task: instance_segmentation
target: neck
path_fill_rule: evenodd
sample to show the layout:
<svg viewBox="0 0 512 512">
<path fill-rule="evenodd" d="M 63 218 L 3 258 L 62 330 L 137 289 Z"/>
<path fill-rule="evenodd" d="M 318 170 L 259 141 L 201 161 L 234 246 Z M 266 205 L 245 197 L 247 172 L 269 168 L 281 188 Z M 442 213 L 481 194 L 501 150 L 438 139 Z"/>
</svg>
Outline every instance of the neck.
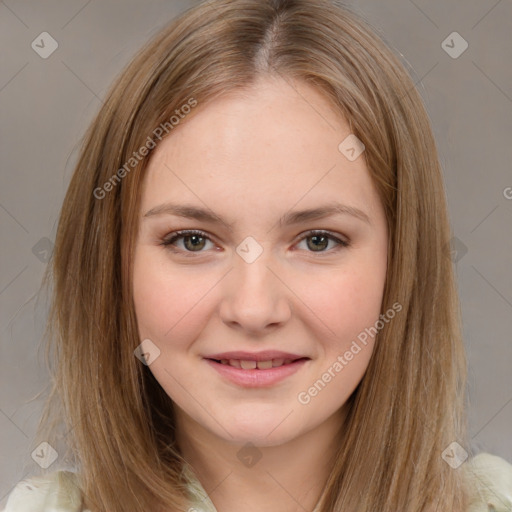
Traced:
<svg viewBox="0 0 512 512">
<path fill-rule="evenodd" d="M 346 412 L 341 410 L 316 428 L 289 441 L 276 446 L 256 446 L 245 443 L 234 443 L 220 438 L 200 426 L 187 416 L 180 415 L 177 424 L 177 436 L 182 454 L 194 471 L 199 481 L 218 511 L 227 512 L 238 512 L 241 508 L 246 512 L 254 512 L 264 510 L 270 512 L 302 512 L 306 510 L 313 511 L 320 498 L 333 463 L 333 458 L 337 448 L 337 436 Z"/>
</svg>

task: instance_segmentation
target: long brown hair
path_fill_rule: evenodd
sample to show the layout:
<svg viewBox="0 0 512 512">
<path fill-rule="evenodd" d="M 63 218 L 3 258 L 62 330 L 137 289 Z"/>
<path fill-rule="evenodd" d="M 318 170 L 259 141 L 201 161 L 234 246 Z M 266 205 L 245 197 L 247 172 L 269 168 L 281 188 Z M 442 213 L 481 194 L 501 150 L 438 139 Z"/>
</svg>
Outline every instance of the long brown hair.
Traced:
<svg viewBox="0 0 512 512">
<path fill-rule="evenodd" d="M 303 80 L 321 91 L 366 147 L 364 157 L 386 212 L 389 234 L 388 265 L 382 312 L 398 301 L 404 309 L 380 331 L 366 374 L 351 397 L 345 429 L 321 501 L 321 511 L 396 512 L 438 510 L 463 511 L 465 503 L 460 473 L 442 460 L 442 451 L 454 441 L 467 447 L 464 402 L 466 363 L 461 336 L 460 313 L 449 248 L 450 232 L 442 174 L 429 120 L 419 93 L 400 59 L 370 24 L 349 8 L 328 0 L 212 0 L 191 9 L 165 27 L 133 59 L 112 86 L 103 105 L 86 134 L 76 168 L 63 204 L 50 274 L 53 292 L 47 332 L 47 355 L 52 374 L 52 386 L 41 424 L 39 439 L 59 444 L 58 434 L 51 428 L 63 418 L 65 434 L 89 506 L 93 511 L 134 512 L 161 509 L 187 509 L 186 488 L 181 473 L 184 462 L 176 442 L 172 402 L 149 371 L 133 354 L 139 342 L 131 285 L 133 250 L 137 235 L 141 186 L 153 146 L 199 111 L 204 104 L 230 92 L 249 88 L 261 74 L 273 74 L 289 81 Z"/>
</svg>

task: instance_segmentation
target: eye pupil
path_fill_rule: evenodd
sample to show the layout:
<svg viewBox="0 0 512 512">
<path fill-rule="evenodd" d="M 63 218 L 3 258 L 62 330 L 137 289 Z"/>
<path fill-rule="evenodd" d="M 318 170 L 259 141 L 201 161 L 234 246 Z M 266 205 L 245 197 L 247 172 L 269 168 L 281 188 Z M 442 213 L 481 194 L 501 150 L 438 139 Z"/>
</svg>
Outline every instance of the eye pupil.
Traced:
<svg viewBox="0 0 512 512">
<path fill-rule="evenodd" d="M 328 245 L 328 241 L 329 241 L 328 237 L 324 236 L 315 235 L 310 237 L 309 236 L 308 240 L 312 240 L 314 245 L 311 246 L 308 241 L 308 246 L 310 249 L 313 248 L 313 250 L 318 249 L 325 249 Z M 320 245 L 317 245 L 317 242 L 320 241 L 321 239 Z"/>
<path fill-rule="evenodd" d="M 191 249 L 190 248 L 187 243 L 189 241 L 193 240 L 192 245 L 192 250 L 197 249 L 202 249 L 204 246 L 204 239 L 202 236 L 196 235 L 190 235 L 184 237 L 185 246 L 189 249 Z M 198 243 L 196 243 L 200 240 L 202 240 Z"/>
</svg>

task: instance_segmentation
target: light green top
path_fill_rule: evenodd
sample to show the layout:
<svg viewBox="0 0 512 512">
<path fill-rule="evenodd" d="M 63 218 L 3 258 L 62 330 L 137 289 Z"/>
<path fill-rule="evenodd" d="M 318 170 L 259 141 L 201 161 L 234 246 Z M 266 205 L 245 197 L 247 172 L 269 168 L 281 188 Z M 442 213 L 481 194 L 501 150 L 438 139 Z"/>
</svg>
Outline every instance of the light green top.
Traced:
<svg viewBox="0 0 512 512">
<path fill-rule="evenodd" d="M 81 495 L 76 474 L 68 471 L 56 471 L 47 475 L 29 478 L 18 483 L 9 496 L 4 512 L 91 512 L 81 508 Z M 464 471 L 471 494 L 470 503 L 467 512 L 512 512 L 512 465 L 500 457 L 486 453 L 482 453 L 463 464 L 460 469 Z M 186 470 L 187 477 L 193 500 L 190 504 L 190 511 L 201 512 L 216 512 L 215 507 L 200 483 L 190 471 Z"/>
</svg>

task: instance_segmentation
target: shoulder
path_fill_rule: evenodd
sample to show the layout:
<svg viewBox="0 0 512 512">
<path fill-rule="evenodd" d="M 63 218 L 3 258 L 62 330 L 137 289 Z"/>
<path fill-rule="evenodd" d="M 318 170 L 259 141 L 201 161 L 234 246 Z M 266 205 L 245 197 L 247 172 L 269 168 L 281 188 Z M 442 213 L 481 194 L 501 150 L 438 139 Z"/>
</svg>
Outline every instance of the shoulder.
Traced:
<svg viewBox="0 0 512 512">
<path fill-rule="evenodd" d="M 191 506 L 188 510 L 188 512 L 216 512 L 216 508 L 196 476 L 192 468 L 188 464 L 184 464 L 182 468 L 182 473 L 187 481 L 187 485 L 190 495 L 190 504 Z"/>
<path fill-rule="evenodd" d="M 45 475 L 32 477 L 20 481 L 10 493 L 5 507 L 1 512 L 91 512 L 82 506 L 82 494 L 79 484 L 77 474 L 69 471 L 56 471 Z M 192 471 L 185 466 L 184 471 L 191 497 L 191 505 L 190 512 L 215 512 L 215 507 Z"/>
<path fill-rule="evenodd" d="M 34 477 L 20 481 L 14 488 L 9 496 L 4 512 L 91 512 L 82 508 L 82 498 L 76 474 L 68 471 L 57 471 L 46 475 Z M 481 453 L 468 461 L 461 466 L 469 496 L 469 500 L 467 512 L 510 512 L 512 508 L 512 465 L 502 458 L 488 453 Z M 186 472 L 189 482 L 189 488 L 192 492 L 194 504 L 200 510 L 216 510 L 206 494 L 191 472 Z"/>
<path fill-rule="evenodd" d="M 76 474 L 69 471 L 55 471 L 55 472 L 40 476 L 36 476 L 20 481 L 11 492 L 3 512 L 89 512 L 82 509 L 82 498 Z"/>
<path fill-rule="evenodd" d="M 512 465 L 502 458 L 498 456 L 487 453 L 480 453 L 462 465 L 461 468 L 464 474 L 465 482 L 469 496 L 469 502 L 467 512 L 508 512 L 512 510 Z"/>
</svg>

